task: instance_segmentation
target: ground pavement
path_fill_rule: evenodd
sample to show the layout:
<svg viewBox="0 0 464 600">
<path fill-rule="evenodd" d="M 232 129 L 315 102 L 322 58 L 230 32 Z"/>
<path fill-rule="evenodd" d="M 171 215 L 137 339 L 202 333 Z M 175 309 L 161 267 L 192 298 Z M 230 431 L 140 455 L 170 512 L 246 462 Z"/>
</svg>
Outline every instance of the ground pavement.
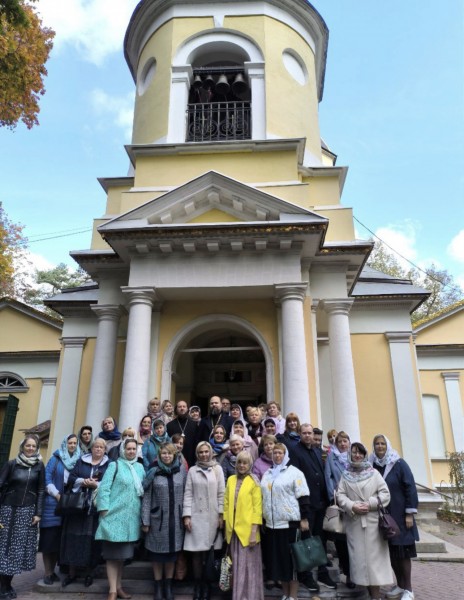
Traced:
<svg viewBox="0 0 464 600">
<path fill-rule="evenodd" d="M 464 599 L 464 562 L 446 562 L 446 555 L 436 556 L 437 560 L 418 560 L 413 562 L 413 584 L 416 600 L 455 600 Z M 42 578 L 43 572 L 41 556 L 38 556 L 38 567 L 35 571 L 14 577 L 13 584 L 17 591 L 19 600 L 33 599 L 40 600 L 106 600 L 107 594 L 86 593 L 82 585 L 82 593 L 71 593 L 65 592 L 61 594 L 51 593 L 40 593 L 34 590 L 34 586 L 38 580 Z M 440 532 L 433 534 L 446 542 L 464 550 L 464 529 L 445 522 L 439 522 Z M 152 600 L 152 595 L 142 594 L 133 594 L 134 600 Z M 175 595 L 176 600 L 190 600 L 192 596 L 184 595 Z M 280 596 L 274 595 L 268 600 L 274 600 Z"/>
</svg>

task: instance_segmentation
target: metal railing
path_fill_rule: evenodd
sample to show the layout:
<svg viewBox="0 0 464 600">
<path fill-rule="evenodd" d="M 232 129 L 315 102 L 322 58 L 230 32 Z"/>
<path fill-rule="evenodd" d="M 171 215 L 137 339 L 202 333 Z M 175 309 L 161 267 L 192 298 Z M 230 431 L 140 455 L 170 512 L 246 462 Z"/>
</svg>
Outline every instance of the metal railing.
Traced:
<svg viewBox="0 0 464 600">
<path fill-rule="evenodd" d="M 242 140 L 251 138 L 251 102 L 212 102 L 208 103 L 189 104 L 187 112 L 188 125 L 187 126 L 187 141 L 193 142 L 212 141 Z"/>
</svg>

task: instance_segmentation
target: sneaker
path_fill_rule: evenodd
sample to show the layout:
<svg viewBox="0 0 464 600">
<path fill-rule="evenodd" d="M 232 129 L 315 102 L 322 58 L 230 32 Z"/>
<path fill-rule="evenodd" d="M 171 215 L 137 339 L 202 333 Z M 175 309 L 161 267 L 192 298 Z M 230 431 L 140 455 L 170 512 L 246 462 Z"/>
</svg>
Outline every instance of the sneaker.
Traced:
<svg viewBox="0 0 464 600">
<path fill-rule="evenodd" d="M 43 581 L 44 584 L 47 585 L 53 585 L 54 582 L 53 579 L 52 575 L 48 576 L 44 576 Z"/>
<path fill-rule="evenodd" d="M 402 593 L 403 595 L 404 590 L 398 586 L 396 585 L 392 587 L 387 591 L 386 590 L 385 596 L 388 598 L 395 598 L 400 597 Z"/>
<path fill-rule="evenodd" d="M 414 600 L 414 593 L 411 591 L 405 589 L 403 592 L 401 599 L 402 600 Z"/>
<path fill-rule="evenodd" d="M 321 591 L 319 586 L 311 574 L 306 574 L 298 580 L 311 592 L 317 592 Z"/>
<path fill-rule="evenodd" d="M 330 575 L 327 573 L 323 573 L 320 575 L 318 575 L 318 582 L 327 587 L 330 589 L 337 589 L 337 583 L 331 579 Z"/>
</svg>

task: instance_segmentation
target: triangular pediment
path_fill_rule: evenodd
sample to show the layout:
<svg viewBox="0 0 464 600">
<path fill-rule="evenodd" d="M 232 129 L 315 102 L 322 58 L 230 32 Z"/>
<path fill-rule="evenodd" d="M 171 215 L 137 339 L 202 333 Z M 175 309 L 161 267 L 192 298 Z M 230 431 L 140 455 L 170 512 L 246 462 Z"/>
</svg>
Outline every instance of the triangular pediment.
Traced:
<svg viewBox="0 0 464 600">
<path fill-rule="evenodd" d="M 317 223 L 326 223 L 327 219 L 317 214 L 218 173 L 211 171 L 169 192 L 109 221 L 98 228 L 101 233 L 124 229 L 130 230 L 162 225 L 177 225 L 191 223 L 205 224 L 231 222 L 299 221 Z"/>
</svg>

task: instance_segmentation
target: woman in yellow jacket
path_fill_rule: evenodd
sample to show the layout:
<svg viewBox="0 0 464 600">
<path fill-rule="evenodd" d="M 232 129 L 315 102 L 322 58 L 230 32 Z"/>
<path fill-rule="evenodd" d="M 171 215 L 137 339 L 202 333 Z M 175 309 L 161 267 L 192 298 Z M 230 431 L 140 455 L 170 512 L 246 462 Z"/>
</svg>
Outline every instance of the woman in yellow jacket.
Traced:
<svg viewBox="0 0 464 600">
<path fill-rule="evenodd" d="M 246 451 L 242 451 L 237 455 L 236 468 L 236 474 L 228 477 L 224 500 L 224 518 L 227 544 L 230 544 L 232 561 L 233 579 L 233 600 L 264 600 L 262 570 L 262 564 L 259 527 L 262 523 L 262 500 L 260 484 L 257 478 L 251 473 L 252 461 L 251 455 Z"/>
</svg>

